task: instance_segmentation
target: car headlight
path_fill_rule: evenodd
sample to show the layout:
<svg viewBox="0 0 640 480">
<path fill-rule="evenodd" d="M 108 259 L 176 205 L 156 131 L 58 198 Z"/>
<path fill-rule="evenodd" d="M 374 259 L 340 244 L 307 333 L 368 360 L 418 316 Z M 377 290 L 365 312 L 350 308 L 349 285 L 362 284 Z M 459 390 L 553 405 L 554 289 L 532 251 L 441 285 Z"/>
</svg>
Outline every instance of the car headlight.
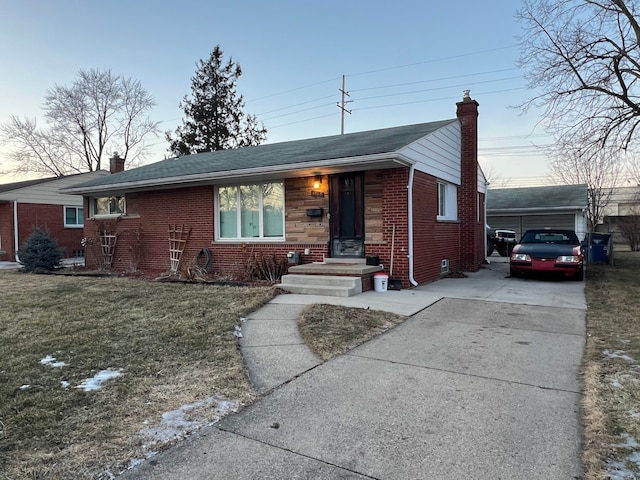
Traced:
<svg viewBox="0 0 640 480">
<path fill-rule="evenodd" d="M 514 261 L 526 261 L 530 262 L 531 261 L 531 257 L 527 254 L 517 253 L 513 253 L 511 256 L 511 260 Z"/>
<path fill-rule="evenodd" d="M 580 263 L 580 257 L 576 256 L 561 256 L 557 257 L 556 262 L 561 263 Z"/>
</svg>

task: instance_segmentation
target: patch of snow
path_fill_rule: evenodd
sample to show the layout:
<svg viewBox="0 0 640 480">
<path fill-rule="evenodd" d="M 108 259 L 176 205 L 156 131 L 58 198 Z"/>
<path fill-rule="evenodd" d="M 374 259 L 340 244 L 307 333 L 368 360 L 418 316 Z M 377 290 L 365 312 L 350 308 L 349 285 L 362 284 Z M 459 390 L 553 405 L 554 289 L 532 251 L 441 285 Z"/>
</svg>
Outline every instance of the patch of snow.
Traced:
<svg viewBox="0 0 640 480">
<path fill-rule="evenodd" d="M 22 391 L 23 390 L 30 388 L 30 385 L 28 384 L 24 384 L 19 387 Z"/>
<path fill-rule="evenodd" d="M 640 417 L 640 412 L 634 411 L 633 410 L 629 411 L 629 413 L 632 418 L 639 419 Z"/>
<path fill-rule="evenodd" d="M 163 413 L 161 422 L 157 425 L 145 426 L 139 433 L 146 439 L 146 448 L 159 443 L 165 443 L 175 439 L 180 439 L 206 425 L 210 425 L 229 413 L 237 411 L 238 403 L 217 398 L 212 396 L 202 401 L 184 405 L 175 410 Z M 187 414 L 192 410 L 199 407 L 212 405 L 217 403 L 216 410 L 216 419 L 210 423 L 187 419 Z"/>
<path fill-rule="evenodd" d="M 631 480 L 638 479 L 634 472 L 627 468 L 625 464 L 622 462 L 614 460 L 610 460 L 605 462 L 606 467 L 606 471 L 608 475 L 610 480 Z"/>
<path fill-rule="evenodd" d="M 636 361 L 635 360 L 627 355 L 625 351 L 621 350 L 617 350 L 613 352 L 609 350 L 604 350 L 603 353 L 604 356 L 611 359 L 620 359 L 632 362 Z"/>
<path fill-rule="evenodd" d="M 241 317 L 240 320 L 240 322 L 244 323 L 249 320 L 247 317 Z"/>
<path fill-rule="evenodd" d="M 613 445 L 613 447 L 622 448 L 633 449 L 637 449 L 640 445 L 633 436 L 626 433 L 621 434 L 621 436 L 624 441 L 624 443 L 616 444 Z"/>
<path fill-rule="evenodd" d="M 83 380 L 76 388 L 80 388 L 86 391 L 93 391 L 101 388 L 102 384 L 108 380 L 119 377 L 122 373 L 123 369 L 121 368 L 116 370 L 114 369 L 108 368 L 97 373 L 94 377 Z"/>
<path fill-rule="evenodd" d="M 622 384 L 617 380 L 615 379 L 611 381 L 611 385 L 615 388 L 622 388 Z"/>
<path fill-rule="evenodd" d="M 240 326 L 238 325 L 235 326 L 234 334 L 236 337 L 241 338 L 243 337 L 242 330 Z"/>
<path fill-rule="evenodd" d="M 57 362 L 55 358 L 51 355 L 48 355 L 39 361 L 42 365 L 46 365 L 52 367 L 57 368 L 61 367 L 66 366 L 66 363 L 61 361 Z"/>
<path fill-rule="evenodd" d="M 62 387 L 64 388 L 68 388 L 70 386 L 70 382 L 62 380 L 61 383 Z"/>
</svg>

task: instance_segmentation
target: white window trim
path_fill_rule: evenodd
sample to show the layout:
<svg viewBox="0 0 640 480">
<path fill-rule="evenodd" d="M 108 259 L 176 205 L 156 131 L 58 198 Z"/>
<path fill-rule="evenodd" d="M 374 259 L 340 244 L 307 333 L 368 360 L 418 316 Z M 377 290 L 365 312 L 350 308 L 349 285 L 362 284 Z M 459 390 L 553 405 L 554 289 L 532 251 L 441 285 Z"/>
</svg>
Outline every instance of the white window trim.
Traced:
<svg viewBox="0 0 640 480">
<path fill-rule="evenodd" d="M 84 228 L 84 210 L 82 206 L 68 206 L 64 205 L 63 208 L 64 224 L 64 228 Z M 76 210 L 76 218 L 83 223 L 69 224 L 67 222 L 66 210 L 72 208 Z M 78 215 L 78 210 L 82 209 L 83 211 L 82 216 Z"/>
<path fill-rule="evenodd" d="M 283 197 L 283 210 L 282 215 L 283 235 L 276 237 L 266 237 L 262 236 L 258 237 L 220 237 L 220 216 L 219 189 L 227 187 L 239 187 L 249 185 L 261 185 L 267 183 L 282 183 L 284 194 L 284 181 L 271 181 L 269 182 L 257 182 L 237 184 L 221 185 L 215 187 L 214 192 L 214 214 L 215 220 L 214 224 L 215 232 L 215 241 L 223 243 L 225 242 L 232 243 L 243 242 L 264 243 L 285 242 L 285 231 L 286 227 L 285 222 L 285 203 Z M 263 232 L 263 198 L 260 194 L 259 203 L 259 229 L 261 236 Z M 241 226 L 240 211 L 238 207 L 237 211 L 238 219 L 236 225 Z M 240 205 L 239 198 L 237 204 Z"/>
<path fill-rule="evenodd" d="M 444 181 L 438 180 L 437 215 L 437 221 L 458 221 L 457 192 L 457 187 L 453 184 Z M 440 215 L 440 191 L 441 185 L 444 189 L 444 215 Z"/>
</svg>

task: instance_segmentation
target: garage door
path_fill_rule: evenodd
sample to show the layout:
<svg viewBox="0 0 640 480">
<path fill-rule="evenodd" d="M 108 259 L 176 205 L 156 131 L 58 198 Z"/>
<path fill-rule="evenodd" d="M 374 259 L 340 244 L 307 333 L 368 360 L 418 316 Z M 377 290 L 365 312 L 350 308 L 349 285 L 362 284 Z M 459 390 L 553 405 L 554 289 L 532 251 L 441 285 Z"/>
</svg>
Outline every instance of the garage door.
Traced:
<svg viewBox="0 0 640 480">
<path fill-rule="evenodd" d="M 516 236 L 519 240 L 526 230 L 532 229 L 553 228 L 575 230 L 575 214 L 546 214 L 544 215 L 505 216 L 488 216 L 488 224 L 493 228 L 500 228 L 512 230 L 516 232 Z"/>
<path fill-rule="evenodd" d="M 550 228 L 575 230 L 575 215 L 571 214 L 558 214 L 556 215 L 543 215 L 535 216 L 531 215 L 522 217 L 523 230 Z"/>
</svg>

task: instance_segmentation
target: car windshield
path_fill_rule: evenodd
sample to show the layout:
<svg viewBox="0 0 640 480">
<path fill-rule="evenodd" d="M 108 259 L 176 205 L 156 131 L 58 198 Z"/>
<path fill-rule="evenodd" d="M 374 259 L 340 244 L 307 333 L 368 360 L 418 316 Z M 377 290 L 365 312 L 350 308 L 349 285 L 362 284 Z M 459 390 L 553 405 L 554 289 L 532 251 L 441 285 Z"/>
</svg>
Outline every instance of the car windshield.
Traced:
<svg viewBox="0 0 640 480">
<path fill-rule="evenodd" d="M 546 243 L 559 244 L 578 245 L 579 243 L 578 239 L 575 233 L 571 232 L 555 231 L 527 231 L 523 237 L 520 243 Z"/>
</svg>

